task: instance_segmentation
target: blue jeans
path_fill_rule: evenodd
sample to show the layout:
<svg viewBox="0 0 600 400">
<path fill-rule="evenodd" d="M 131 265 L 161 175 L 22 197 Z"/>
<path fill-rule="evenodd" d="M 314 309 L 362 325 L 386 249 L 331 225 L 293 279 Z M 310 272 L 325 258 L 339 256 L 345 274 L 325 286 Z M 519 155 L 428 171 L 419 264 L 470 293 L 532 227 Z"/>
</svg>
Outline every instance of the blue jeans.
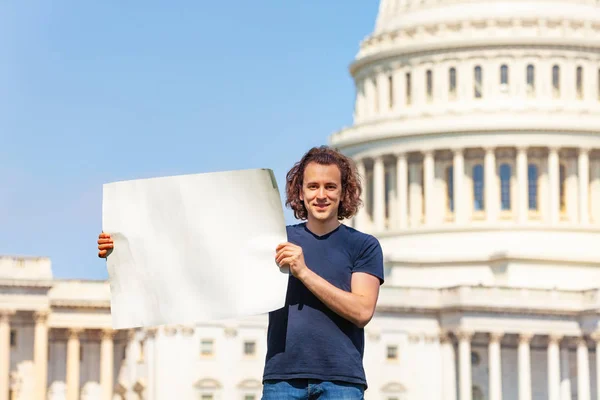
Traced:
<svg viewBox="0 0 600 400">
<path fill-rule="evenodd" d="M 336 382 L 302 379 L 293 379 L 291 380 L 268 380 L 264 382 L 262 400 L 364 400 L 364 386 L 359 384 L 353 384 L 341 382 Z"/>
</svg>

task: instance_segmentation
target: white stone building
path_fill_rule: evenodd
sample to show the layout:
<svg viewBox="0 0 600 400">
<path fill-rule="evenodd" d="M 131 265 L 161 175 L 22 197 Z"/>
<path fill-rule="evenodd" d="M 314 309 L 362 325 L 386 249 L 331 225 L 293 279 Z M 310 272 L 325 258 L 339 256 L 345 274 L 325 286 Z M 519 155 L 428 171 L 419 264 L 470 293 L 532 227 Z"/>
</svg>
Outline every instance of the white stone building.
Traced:
<svg viewBox="0 0 600 400">
<path fill-rule="evenodd" d="M 364 40 L 350 69 L 357 89 L 354 125 L 333 134 L 329 141 L 356 160 L 365 179 L 365 208 L 350 224 L 379 238 L 384 248 L 387 276 L 375 318 L 368 326 L 365 362 L 369 384 L 366 400 L 600 400 L 600 222 L 600 0 L 382 0 L 374 32 Z M 264 316 L 195 327 L 174 327 L 114 332 L 110 330 L 110 300 L 108 283 L 54 280 L 48 259 L 0 257 L 0 400 L 57 399 L 188 399 L 259 400 L 268 322 Z"/>
</svg>

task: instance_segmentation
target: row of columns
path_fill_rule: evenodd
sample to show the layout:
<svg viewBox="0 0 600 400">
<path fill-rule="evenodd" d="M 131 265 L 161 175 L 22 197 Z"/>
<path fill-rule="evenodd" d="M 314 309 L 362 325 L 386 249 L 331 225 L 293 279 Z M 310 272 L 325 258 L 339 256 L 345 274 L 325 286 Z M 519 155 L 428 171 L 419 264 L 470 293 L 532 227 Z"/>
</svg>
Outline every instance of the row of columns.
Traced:
<svg viewBox="0 0 600 400">
<path fill-rule="evenodd" d="M 496 148 L 487 146 L 484 150 L 484 204 L 487 220 L 491 222 L 498 219 L 500 210 L 500 186 L 487 183 L 496 181 Z M 397 220 L 393 226 L 403 230 L 408 227 L 409 215 L 408 203 L 409 195 L 409 181 L 410 171 L 406 153 L 397 153 L 396 158 L 396 188 L 398 199 L 395 205 Z M 385 175 L 384 154 L 373 158 L 373 189 L 372 226 L 377 231 L 385 230 Z M 454 222 L 460 224 L 466 222 L 468 199 L 463 190 L 465 172 L 464 149 L 453 149 Z M 529 216 L 528 197 L 528 147 L 517 147 L 516 152 L 516 174 L 518 199 L 516 209 L 518 221 L 525 222 Z M 590 165 L 589 156 L 590 149 L 580 148 L 578 152 L 578 175 L 579 223 L 586 224 L 590 223 L 589 202 Z M 549 195 L 550 209 L 550 221 L 554 224 L 558 223 L 560 216 L 560 175 L 559 148 L 551 146 L 548 150 L 548 173 L 550 185 Z M 431 150 L 423 152 L 424 224 L 431 224 L 430 216 L 434 215 L 435 155 Z M 360 229 L 370 224 L 370 219 L 364 206 L 356 217 L 356 226 Z M 365 159 L 358 159 L 357 169 L 363 180 L 366 175 Z M 364 185 L 366 194 L 368 185 Z"/>
<path fill-rule="evenodd" d="M 80 392 L 80 336 L 85 330 L 81 328 L 72 328 L 68 330 L 67 355 L 66 375 L 67 393 L 67 400 L 78 400 Z M 113 341 L 115 333 L 112 329 L 101 330 L 100 369 L 100 383 L 102 394 L 102 399 L 107 400 L 112 400 L 113 394 L 113 384 L 114 343 Z"/>
<path fill-rule="evenodd" d="M 454 347 L 448 332 L 442 335 L 442 360 L 444 371 L 443 386 L 444 400 L 456 400 L 456 392 L 459 400 L 472 400 L 471 345 L 471 340 L 474 335 L 473 331 L 460 331 L 454 334 L 458 341 L 458 392 L 455 385 L 456 377 L 454 370 Z M 566 346 L 561 348 L 560 344 L 561 340 L 567 340 L 566 336 L 555 334 L 548 335 L 547 364 L 548 400 L 571 400 L 571 380 L 562 378 L 569 375 L 569 352 Z M 491 332 L 489 336 L 488 349 L 489 391 L 488 396 L 489 400 L 503 400 L 502 390 L 501 343 L 504 333 L 500 332 Z M 532 400 L 532 387 L 530 343 L 534 336 L 530 333 L 523 333 L 518 336 L 518 400 Z M 591 400 L 591 388 L 589 354 L 586 336 L 576 338 L 577 376 L 577 400 Z M 600 335 L 595 334 L 590 337 L 596 342 L 596 355 L 600 354 Z M 600 382 L 600 357 L 596 356 L 596 382 Z M 600 400 L 600 389 L 596 398 Z"/>
<path fill-rule="evenodd" d="M 33 351 L 35 382 L 35 399 L 46 399 L 48 370 L 48 311 L 34 312 L 35 325 L 34 332 L 34 347 Z M 66 376 L 67 394 L 67 400 L 78 400 L 80 392 L 80 336 L 85 330 L 81 328 L 70 328 L 68 332 Z M 15 310 L 0 310 L 0 359 L 0 400 L 9 400 L 10 376 L 10 317 L 15 314 Z M 114 349 L 113 341 L 115 330 L 102 330 L 101 343 L 100 383 L 102 390 L 102 400 L 112 400 L 113 394 L 113 371 Z"/>
</svg>

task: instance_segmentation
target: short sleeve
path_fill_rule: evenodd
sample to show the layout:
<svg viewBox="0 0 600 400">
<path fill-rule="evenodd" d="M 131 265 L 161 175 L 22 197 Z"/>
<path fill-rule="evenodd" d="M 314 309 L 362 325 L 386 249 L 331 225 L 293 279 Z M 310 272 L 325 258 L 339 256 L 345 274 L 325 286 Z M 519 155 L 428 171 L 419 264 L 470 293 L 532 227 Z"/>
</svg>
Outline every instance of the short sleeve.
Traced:
<svg viewBox="0 0 600 400">
<path fill-rule="evenodd" d="M 367 234 L 354 263 L 353 272 L 361 272 L 370 274 L 375 276 L 380 279 L 380 284 L 384 284 L 384 275 L 383 254 L 381 246 L 378 240 L 374 237 L 370 235 Z"/>
</svg>

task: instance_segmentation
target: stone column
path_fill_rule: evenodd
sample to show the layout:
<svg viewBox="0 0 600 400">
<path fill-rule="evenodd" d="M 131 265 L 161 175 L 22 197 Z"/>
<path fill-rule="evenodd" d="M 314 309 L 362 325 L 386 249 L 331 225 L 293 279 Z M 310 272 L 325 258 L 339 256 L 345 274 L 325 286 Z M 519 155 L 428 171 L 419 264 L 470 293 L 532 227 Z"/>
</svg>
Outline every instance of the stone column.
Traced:
<svg viewBox="0 0 600 400">
<path fill-rule="evenodd" d="M 528 171 L 527 148 L 519 147 L 517 150 L 517 173 L 518 191 L 517 189 L 518 197 L 518 219 L 521 224 L 528 220 Z"/>
<path fill-rule="evenodd" d="M 362 197 L 363 205 L 357 212 L 355 228 L 360 230 L 364 230 L 367 224 L 368 218 L 368 184 L 365 164 L 364 160 L 360 159 L 356 161 L 357 171 L 361 179 L 362 186 L 363 190 Z"/>
<path fill-rule="evenodd" d="M 434 185 L 435 173 L 434 168 L 435 166 L 434 155 L 433 151 L 426 151 L 424 154 L 424 160 L 423 164 L 424 172 L 424 187 L 425 199 L 424 197 L 425 205 L 425 223 L 429 226 L 434 218 L 434 208 L 435 204 Z"/>
<path fill-rule="evenodd" d="M 496 172 L 495 148 L 485 148 L 484 171 L 484 198 L 486 217 L 488 221 L 495 221 L 497 218 L 498 200 L 496 197 L 497 190 L 496 189 L 497 185 Z"/>
<path fill-rule="evenodd" d="M 66 400 L 79 400 L 80 384 L 80 343 L 79 336 L 84 330 L 80 328 L 73 328 L 68 331 L 66 377 L 66 392 Z"/>
<path fill-rule="evenodd" d="M 596 392 L 597 400 L 600 400 L 600 331 L 599 331 L 592 333 L 591 337 L 594 341 L 595 342 L 596 368 L 596 385 L 597 387 Z"/>
<path fill-rule="evenodd" d="M 561 348 L 561 400 L 571 400 L 571 382 L 568 343 Z"/>
<path fill-rule="evenodd" d="M 548 400 L 560 400 L 560 349 L 559 344 L 562 337 L 559 335 L 549 335 L 548 340 L 547 358 L 548 370 Z"/>
<path fill-rule="evenodd" d="M 442 357 L 442 400 L 456 400 L 456 372 L 455 363 L 456 359 L 454 347 L 452 341 L 448 332 L 443 332 L 440 334 L 440 338 Z"/>
<path fill-rule="evenodd" d="M 457 336 L 459 340 L 459 396 L 460 400 L 472 400 L 472 386 L 471 363 L 471 346 L 470 341 L 473 335 L 473 332 L 465 331 L 457 332 Z"/>
<path fill-rule="evenodd" d="M 373 190 L 374 190 L 373 197 L 373 214 L 374 224 L 376 231 L 383 231 L 385 227 L 385 176 L 384 161 L 382 156 L 379 156 L 374 159 L 373 176 L 374 181 Z"/>
<path fill-rule="evenodd" d="M 550 220 L 551 224 L 557 224 L 559 220 L 560 206 L 560 191 L 559 182 L 560 178 L 559 163 L 559 156 L 557 148 L 550 148 L 548 158 L 548 170 L 550 194 Z"/>
<path fill-rule="evenodd" d="M 9 378 L 10 370 L 10 316 L 15 314 L 15 310 L 0 310 L 0 400 L 9 400 L 9 386 L 10 382 Z"/>
<path fill-rule="evenodd" d="M 158 329 L 154 327 L 145 329 L 146 337 L 146 344 L 145 351 L 147 356 L 145 360 L 148 379 L 147 384 L 146 392 L 148 400 L 157 400 L 156 394 L 158 385 L 158 381 L 156 371 L 158 364 L 156 349 L 156 344 Z"/>
<path fill-rule="evenodd" d="M 405 229 L 408 225 L 408 185 L 407 156 L 404 152 L 397 155 L 396 176 L 397 181 L 396 186 L 398 197 L 398 213 L 397 217 L 399 218 L 398 225 L 400 229 Z"/>
<path fill-rule="evenodd" d="M 519 335 L 518 356 L 518 386 L 519 400 L 532 400 L 531 377 L 530 345 L 533 335 L 528 333 Z"/>
<path fill-rule="evenodd" d="M 580 223 L 585 224 L 589 224 L 589 154 L 589 150 L 584 148 L 579 150 L 578 163 L 579 191 L 579 201 Z"/>
<path fill-rule="evenodd" d="M 102 400 L 112 400 L 113 394 L 113 383 L 114 379 L 113 375 L 114 371 L 114 348 L 113 339 L 116 332 L 109 329 L 101 331 L 101 354 L 100 377 L 100 382 L 102 393 Z"/>
<path fill-rule="evenodd" d="M 581 337 L 577 339 L 577 375 L 578 379 L 577 386 L 578 384 L 577 397 L 578 400 L 590 400 L 590 380 L 589 363 L 588 350 L 587 343 L 585 337 Z"/>
<path fill-rule="evenodd" d="M 501 340 L 503 336 L 503 333 L 497 332 L 492 332 L 489 336 L 488 355 L 489 353 L 489 400 L 502 400 L 501 359 Z"/>
<path fill-rule="evenodd" d="M 466 206 L 464 192 L 464 157 L 462 149 L 454 149 L 453 168 L 453 185 L 454 207 L 455 223 L 460 224 L 465 223 L 465 214 Z"/>
<path fill-rule="evenodd" d="M 45 399 L 47 391 L 48 358 L 48 327 L 47 322 L 49 311 L 43 310 L 44 311 L 39 311 L 34 314 L 35 322 L 34 345 L 34 359 L 35 381 L 35 396 L 39 399 Z"/>
</svg>

